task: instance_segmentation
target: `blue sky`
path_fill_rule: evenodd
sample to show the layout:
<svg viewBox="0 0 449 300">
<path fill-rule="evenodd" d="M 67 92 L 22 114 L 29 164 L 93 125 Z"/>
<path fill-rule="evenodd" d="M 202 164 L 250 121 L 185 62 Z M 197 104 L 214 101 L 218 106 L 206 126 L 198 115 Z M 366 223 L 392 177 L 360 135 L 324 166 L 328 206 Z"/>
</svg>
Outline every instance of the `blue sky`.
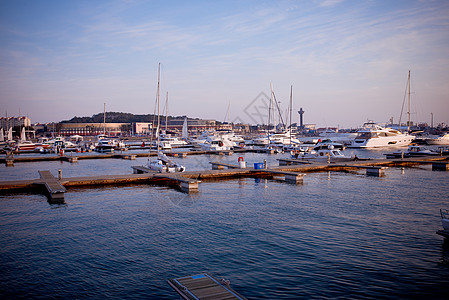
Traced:
<svg viewBox="0 0 449 300">
<path fill-rule="evenodd" d="M 28 115 L 33 122 L 61 121 L 76 116 L 89 116 L 103 111 L 103 102 L 107 110 L 144 114 L 153 113 L 156 94 L 158 62 L 162 64 L 162 101 L 169 92 L 169 114 L 212 119 L 223 121 L 229 107 L 228 121 L 254 122 L 265 119 L 266 112 L 262 109 L 263 95 L 270 95 L 270 82 L 285 114 L 287 109 L 291 84 L 293 88 L 293 110 L 305 109 L 304 122 L 331 127 L 357 127 L 369 119 L 378 122 L 399 121 L 409 69 L 412 77 L 412 120 L 430 123 L 430 114 L 434 113 L 434 123 L 449 122 L 449 1 L 355 1 L 333 0 L 289 1 L 141 1 L 137 0 L 107 1 L 17 1 L 0 0 L 0 82 L 1 116 Z M 295 112 L 293 121 L 300 119 Z"/>
</svg>

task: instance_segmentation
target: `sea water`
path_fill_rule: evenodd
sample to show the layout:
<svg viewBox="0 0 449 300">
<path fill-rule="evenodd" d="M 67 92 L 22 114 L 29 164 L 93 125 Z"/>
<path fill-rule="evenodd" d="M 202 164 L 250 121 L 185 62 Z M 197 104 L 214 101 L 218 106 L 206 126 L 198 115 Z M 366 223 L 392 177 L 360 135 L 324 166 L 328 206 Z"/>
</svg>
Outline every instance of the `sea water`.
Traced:
<svg viewBox="0 0 449 300">
<path fill-rule="evenodd" d="M 353 298 L 358 299 L 407 298 L 446 299 L 449 292 L 449 244 L 435 232 L 442 228 L 438 209 L 449 207 L 449 172 L 434 171 L 428 166 L 404 169 L 388 168 L 384 177 L 366 176 L 364 171 L 348 173 L 338 172 L 310 173 L 305 176 L 303 184 L 287 184 L 278 180 L 247 178 L 200 183 L 198 193 L 186 194 L 166 187 L 146 185 L 113 186 L 89 188 L 70 188 L 66 194 L 64 204 L 49 204 L 45 195 L 30 193 L 0 195 L 0 298 L 5 299 L 94 299 L 101 298 L 124 299 L 179 299 L 167 283 L 167 279 L 190 275 L 205 271 L 232 281 L 230 286 L 249 299 L 306 299 Z M 12 168 L 0 167 L 0 180 L 31 179 L 38 177 L 37 170 L 49 170 L 56 176 L 60 168 L 64 177 L 132 173 L 131 165 L 145 164 L 147 158 L 139 158 L 135 161 L 115 159 L 81 160 L 75 164 L 56 162 L 17 163 Z M 191 169 L 210 169 L 209 161 L 236 162 L 240 155 L 249 163 L 267 161 L 268 165 L 277 165 L 277 159 L 286 155 L 236 154 L 232 156 L 194 156 L 176 160 Z"/>
</svg>

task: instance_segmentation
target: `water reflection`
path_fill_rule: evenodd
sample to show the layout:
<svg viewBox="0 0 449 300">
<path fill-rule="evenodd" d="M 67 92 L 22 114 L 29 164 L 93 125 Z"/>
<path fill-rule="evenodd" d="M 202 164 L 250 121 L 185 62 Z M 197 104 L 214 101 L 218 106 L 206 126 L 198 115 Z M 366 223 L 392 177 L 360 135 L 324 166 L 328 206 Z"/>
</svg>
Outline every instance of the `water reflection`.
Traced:
<svg viewBox="0 0 449 300">
<path fill-rule="evenodd" d="M 449 238 L 444 238 L 442 245 L 441 254 L 441 262 L 439 262 L 443 265 L 449 266 Z"/>
</svg>

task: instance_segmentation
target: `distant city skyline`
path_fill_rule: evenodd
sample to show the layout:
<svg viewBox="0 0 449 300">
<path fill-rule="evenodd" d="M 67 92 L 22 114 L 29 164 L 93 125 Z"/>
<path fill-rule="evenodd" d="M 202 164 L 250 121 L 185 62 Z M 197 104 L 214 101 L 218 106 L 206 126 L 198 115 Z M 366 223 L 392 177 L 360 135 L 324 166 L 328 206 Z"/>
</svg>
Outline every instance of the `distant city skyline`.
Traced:
<svg viewBox="0 0 449 300">
<path fill-rule="evenodd" d="M 266 100 L 271 96 L 270 83 L 286 120 L 291 86 L 293 91 L 293 123 L 299 123 L 298 109 L 303 108 L 305 124 L 313 123 L 320 127 L 356 128 L 368 120 L 386 124 L 391 118 L 398 123 L 406 91 L 408 73 L 411 69 L 411 121 L 431 123 L 432 112 L 434 125 L 449 122 L 449 1 L 353 1 L 337 0 L 285 1 L 101 1 L 6 1 L 0 0 L 0 82 L 1 116 L 27 116 L 34 122 L 57 122 L 75 117 L 91 116 L 103 111 L 104 102 L 108 111 L 142 114 L 154 114 L 158 64 L 162 64 L 161 81 L 161 110 L 168 92 L 168 113 L 172 115 L 232 122 L 260 123 L 267 119 Z M 405 106 L 402 121 L 407 119 Z"/>
</svg>

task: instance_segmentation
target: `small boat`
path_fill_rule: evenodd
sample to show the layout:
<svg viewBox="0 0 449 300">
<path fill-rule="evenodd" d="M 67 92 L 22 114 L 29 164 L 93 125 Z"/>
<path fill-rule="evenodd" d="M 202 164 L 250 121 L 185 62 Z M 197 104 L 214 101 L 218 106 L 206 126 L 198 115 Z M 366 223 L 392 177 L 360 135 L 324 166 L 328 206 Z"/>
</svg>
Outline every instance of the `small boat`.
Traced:
<svg viewBox="0 0 449 300">
<path fill-rule="evenodd" d="M 355 159 L 356 158 L 345 156 L 340 150 L 336 149 L 335 149 L 331 146 L 330 146 L 326 149 L 312 150 L 306 153 L 302 156 L 302 159 L 310 160 L 327 161 L 350 161 Z"/>
<path fill-rule="evenodd" d="M 326 149 L 330 146 L 334 147 L 332 148 L 335 149 L 344 150 L 345 148 L 345 146 L 343 144 L 335 142 L 329 139 L 326 139 L 322 141 L 320 139 L 313 149 L 316 150 L 322 149 Z"/>
<path fill-rule="evenodd" d="M 112 142 L 110 140 L 106 139 L 100 139 L 95 147 L 95 151 L 99 152 L 100 153 L 113 153 L 114 151 L 114 146 Z"/>
<path fill-rule="evenodd" d="M 160 98 L 159 99 L 160 91 L 160 64 L 159 62 L 158 75 L 158 87 L 156 99 L 156 104 L 158 117 L 157 128 L 156 135 L 157 133 L 157 158 L 153 160 L 148 159 L 146 166 L 151 170 L 161 173 L 168 173 L 183 172 L 185 171 L 185 167 L 170 160 L 165 154 L 160 151 L 160 136 L 159 132 L 160 122 L 159 112 Z"/>
<path fill-rule="evenodd" d="M 445 133 L 438 137 L 432 138 L 428 138 L 424 141 L 428 144 L 431 145 L 449 145 L 449 133 Z"/>
<path fill-rule="evenodd" d="M 407 151 L 396 151 L 392 153 L 383 154 L 385 155 L 387 159 L 401 158 L 404 157 L 404 158 L 411 157 L 432 156 L 440 155 L 440 153 L 438 152 L 427 149 L 425 147 L 418 145 L 410 145 Z"/>
<path fill-rule="evenodd" d="M 187 145 L 187 142 L 176 137 L 173 137 L 169 135 L 161 134 L 159 138 L 159 146 L 163 149 L 170 149 L 178 147 L 183 147 Z"/>
<path fill-rule="evenodd" d="M 152 170 L 161 173 L 168 173 L 183 172 L 185 171 L 185 167 L 179 164 L 174 162 L 171 160 L 164 154 L 160 151 L 158 151 L 158 159 L 153 160 L 149 160 L 147 163 L 147 167 Z"/>
<path fill-rule="evenodd" d="M 234 146 L 234 143 L 227 139 L 220 136 L 209 136 L 204 142 L 199 144 L 199 145 L 203 150 L 208 151 L 223 151 L 232 150 Z"/>
</svg>

